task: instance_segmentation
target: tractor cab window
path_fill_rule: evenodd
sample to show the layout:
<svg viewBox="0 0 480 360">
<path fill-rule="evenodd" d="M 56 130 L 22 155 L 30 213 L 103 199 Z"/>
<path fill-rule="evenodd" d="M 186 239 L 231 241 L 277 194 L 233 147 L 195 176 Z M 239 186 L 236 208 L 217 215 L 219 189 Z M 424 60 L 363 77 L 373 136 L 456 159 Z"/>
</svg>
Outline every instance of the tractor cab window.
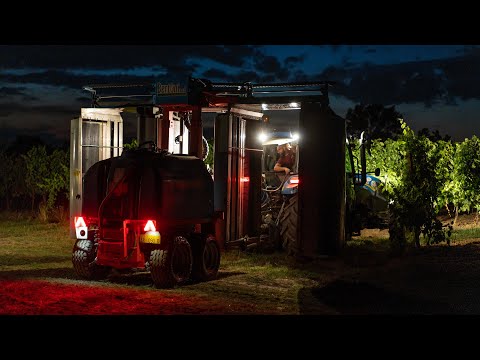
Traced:
<svg viewBox="0 0 480 360">
<path fill-rule="evenodd" d="M 271 145 L 265 146 L 264 151 L 264 171 L 270 172 L 274 171 L 274 167 L 279 157 L 279 155 L 276 150 L 276 146 L 277 145 L 273 144 Z"/>
</svg>

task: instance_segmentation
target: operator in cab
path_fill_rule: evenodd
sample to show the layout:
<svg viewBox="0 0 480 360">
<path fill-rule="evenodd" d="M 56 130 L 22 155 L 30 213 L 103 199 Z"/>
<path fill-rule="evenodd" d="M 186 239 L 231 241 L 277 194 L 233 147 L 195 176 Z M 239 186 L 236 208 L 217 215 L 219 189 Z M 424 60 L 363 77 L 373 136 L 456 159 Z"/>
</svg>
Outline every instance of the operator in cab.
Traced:
<svg viewBox="0 0 480 360">
<path fill-rule="evenodd" d="M 286 143 L 277 146 L 277 153 L 280 155 L 274 167 L 274 171 L 280 172 L 284 171 L 287 176 L 291 171 L 295 164 L 295 158 L 296 154 L 290 143 Z"/>
</svg>

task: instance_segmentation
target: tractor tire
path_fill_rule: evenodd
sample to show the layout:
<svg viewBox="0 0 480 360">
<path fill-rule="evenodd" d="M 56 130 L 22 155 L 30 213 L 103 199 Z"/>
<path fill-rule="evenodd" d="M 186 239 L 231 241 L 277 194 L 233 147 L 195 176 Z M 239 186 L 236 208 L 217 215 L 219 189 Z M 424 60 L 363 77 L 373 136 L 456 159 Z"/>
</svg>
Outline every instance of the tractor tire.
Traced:
<svg viewBox="0 0 480 360">
<path fill-rule="evenodd" d="M 177 285 L 181 285 L 190 279 L 192 268 L 192 251 L 189 243 L 185 237 L 177 236 L 166 249 L 156 249 L 151 251 L 149 264 L 151 276 L 155 287 L 160 288 L 171 288 Z"/>
<path fill-rule="evenodd" d="M 290 198 L 284 208 L 283 214 L 281 215 L 280 222 L 280 235 L 282 243 L 282 248 L 286 251 L 288 255 L 296 255 L 298 251 L 297 242 L 298 209 L 298 193 Z"/>
<path fill-rule="evenodd" d="M 199 282 L 206 281 L 210 281 L 216 279 L 220 264 L 220 249 L 218 244 L 214 237 L 209 236 L 206 238 L 202 238 L 194 239 L 191 244 L 192 246 L 193 258 L 192 279 Z"/>
<path fill-rule="evenodd" d="M 73 250 L 72 259 L 73 267 L 76 274 L 80 277 L 84 279 L 91 280 L 95 280 L 102 279 L 106 277 L 110 271 L 110 267 L 100 266 L 95 263 L 96 251 L 92 240 L 78 240 L 75 245 Z"/>
</svg>

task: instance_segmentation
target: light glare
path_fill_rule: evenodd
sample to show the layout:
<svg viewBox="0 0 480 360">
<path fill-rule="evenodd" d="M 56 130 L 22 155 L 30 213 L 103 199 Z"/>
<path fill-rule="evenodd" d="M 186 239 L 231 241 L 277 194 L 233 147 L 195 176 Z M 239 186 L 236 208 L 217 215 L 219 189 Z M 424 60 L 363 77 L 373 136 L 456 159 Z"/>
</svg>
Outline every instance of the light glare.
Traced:
<svg viewBox="0 0 480 360">
<path fill-rule="evenodd" d="M 154 225 L 152 220 L 148 220 L 144 228 L 144 231 L 147 232 L 151 231 L 155 232 L 156 230 L 155 225 Z"/>
</svg>

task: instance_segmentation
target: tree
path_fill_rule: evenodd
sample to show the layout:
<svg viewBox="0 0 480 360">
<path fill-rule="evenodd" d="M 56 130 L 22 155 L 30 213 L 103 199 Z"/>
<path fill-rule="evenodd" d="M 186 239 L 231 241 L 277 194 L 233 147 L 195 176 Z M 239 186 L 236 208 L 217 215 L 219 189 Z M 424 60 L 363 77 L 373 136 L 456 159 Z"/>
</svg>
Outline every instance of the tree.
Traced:
<svg viewBox="0 0 480 360">
<path fill-rule="evenodd" d="M 430 129 L 426 128 L 423 128 L 417 132 L 418 136 L 424 136 L 432 141 L 436 141 L 435 142 L 442 140 L 445 141 L 450 141 L 451 139 L 451 137 L 449 135 L 441 136 L 439 131 L 437 128 L 435 131 L 431 132 Z"/>
<path fill-rule="evenodd" d="M 55 149 L 52 154 L 48 156 L 48 174 L 40 185 L 42 189 L 46 192 L 48 196 L 46 206 L 47 211 L 53 210 L 58 194 L 64 191 L 65 195 L 67 195 L 69 184 L 69 157 L 68 153 L 59 149 Z"/>
<path fill-rule="evenodd" d="M 30 193 L 32 203 L 32 212 L 34 208 L 35 199 L 36 195 L 41 195 L 45 204 L 47 201 L 47 193 L 45 185 L 45 180 L 49 175 L 49 168 L 48 164 L 49 160 L 47 154 L 45 146 L 34 146 L 28 151 L 26 155 L 23 155 L 25 161 L 26 173 L 25 181 Z"/>
<path fill-rule="evenodd" d="M 0 153 L 0 197 L 5 198 L 5 204 L 6 210 L 10 209 L 12 186 L 14 183 L 14 181 L 12 169 L 14 165 L 14 161 L 13 157 L 8 155 L 7 152 L 2 150 Z"/>
<path fill-rule="evenodd" d="M 354 109 L 349 108 L 346 115 L 347 133 L 351 136 L 358 139 L 363 131 L 367 131 L 370 139 L 378 139 L 385 140 L 389 138 L 392 139 L 398 139 L 402 134 L 401 124 L 399 119 L 403 119 L 403 115 L 396 111 L 394 106 L 389 107 L 387 108 L 382 105 L 375 104 L 365 105 L 359 104 L 361 105 L 356 105 Z"/>
</svg>

